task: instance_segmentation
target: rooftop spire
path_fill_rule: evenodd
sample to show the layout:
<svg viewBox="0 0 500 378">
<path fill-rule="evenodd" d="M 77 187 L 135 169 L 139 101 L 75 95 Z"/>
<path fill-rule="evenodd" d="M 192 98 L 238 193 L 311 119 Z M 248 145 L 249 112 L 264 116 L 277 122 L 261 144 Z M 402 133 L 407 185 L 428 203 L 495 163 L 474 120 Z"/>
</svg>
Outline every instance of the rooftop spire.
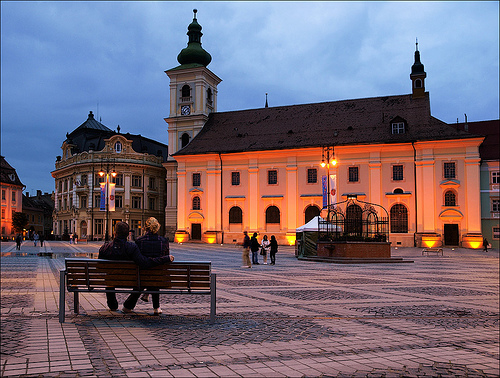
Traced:
<svg viewBox="0 0 500 378">
<path fill-rule="evenodd" d="M 424 69 L 424 65 L 421 63 L 420 58 L 420 53 L 418 49 L 418 39 L 416 39 L 416 48 L 414 58 L 414 63 L 412 67 L 412 74 L 420 74 L 425 73 Z"/>
<path fill-rule="evenodd" d="M 268 93 L 264 94 L 266 95 L 265 108 L 268 108 L 268 97 L 267 99 Z"/>
<path fill-rule="evenodd" d="M 193 9 L 193 19 L 192 23 L 188 26 L 188 30 L 187 34 L 189 37 L 188 46 L 182 50 L 179 54 L 177 58 L 178 62 L 182 65 L 191 64 L 200 64 L 206 67 L 211 61 L 211 55 L 201 47 L 202 27 L 198 24 L 196 16 L 197 12 L 197 9 Z"/>
</svg>

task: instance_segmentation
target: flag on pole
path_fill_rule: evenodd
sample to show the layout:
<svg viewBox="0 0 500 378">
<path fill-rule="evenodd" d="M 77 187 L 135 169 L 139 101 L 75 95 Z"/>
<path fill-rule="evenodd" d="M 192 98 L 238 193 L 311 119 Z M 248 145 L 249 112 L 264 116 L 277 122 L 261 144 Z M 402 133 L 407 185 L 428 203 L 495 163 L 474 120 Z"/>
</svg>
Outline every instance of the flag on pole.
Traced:
<svg viewBox="0 0 500 378">
<path fill-rule="evenodd" d="M 103 182 L 101 183 L 100 184 L 100 211 L 105 211 L 106 197 L 106 184 L 107 183 Z"/>
<path fill-rule="evenodd" d="M 109 198 L 108 207 L 109 211 L 115 211 L 115 188 L 116 184 L 114 183 L 109 183 Z"/>
<path fill-rule="evenodd" d="M 336 181 L 336 175 L 334 175 L 330 174 L 330 193 L 328 193 L 328 187 L 327 176 L 322 176 L 322 182 L 323 204 L 323 208 L 326 208 L 328 205 L 328 195 L 330 195 L 330 204 L 334 204 L 337 202 Z"/>
</svg>

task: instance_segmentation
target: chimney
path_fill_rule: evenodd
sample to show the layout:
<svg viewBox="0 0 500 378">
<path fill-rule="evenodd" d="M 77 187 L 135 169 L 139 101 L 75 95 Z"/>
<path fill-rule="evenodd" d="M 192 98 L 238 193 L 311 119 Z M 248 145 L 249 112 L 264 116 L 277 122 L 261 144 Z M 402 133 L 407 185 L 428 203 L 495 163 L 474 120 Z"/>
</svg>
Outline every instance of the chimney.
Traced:
<svg viewBox="0 0 500 378">
<path fill-rule="evenodd" d="M 41 190 L 37 190 L 37 198 L 40 198 L 42 195 L 42 191 Z"/>
<path fill-rule="evenodd" d="M 467 116 L 468 115 L 464 114 L 465 118 L 464 129 L 464 131 L 468 132 L 468 125 Z"/>
</svg>

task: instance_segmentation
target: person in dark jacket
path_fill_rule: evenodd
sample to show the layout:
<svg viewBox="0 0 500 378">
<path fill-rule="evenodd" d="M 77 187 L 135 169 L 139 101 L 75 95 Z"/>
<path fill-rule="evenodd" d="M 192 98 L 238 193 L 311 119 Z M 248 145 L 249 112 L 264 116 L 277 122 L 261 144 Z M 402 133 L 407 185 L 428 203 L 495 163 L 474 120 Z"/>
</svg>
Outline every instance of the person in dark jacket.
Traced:
<svg viewBox="0 0 500 378">
<path fill-rule="evenodd" d="M 160 225 L 157 219 L 153 217 L 149 217 L 146 221 L 145 225 L 146 229 L 146 234 L 140 237 L 135 241 L 141 252 L 144 256 L 151 257 L 169 256 L 169 243 L 168 239 L 158 235 Z M 128 310 L 132 310 L 135 306 L 139 297 L 139 294 L 131 294 L 124 304 L 125 312 Z M 159 294 L 151 294 L 155 316 L 163 313 L 160 307 Z M 148 302 L 149 298 L 148 294 L 143 294 L 141 297 L 142 300 Z M 170 261 L 174 260 L 174 256 L 170 256 Z M 147 288 L 152 290 L 156 290 L 156 288 Z"/>
<path fill-rule="evenodd" d="M 276 253 L 278 250 L 278 244 L 276 239 L 274 235 L 271 236 L 270 245 L 270 257 L 271 261 L 270 265 L 275 265 L 275 257 Z"/>
<path fill-rule="evenodd" d="M 247 231 L 244 231 L 244 237 L 243 246 L 242 259 L 243 263 L 242 268 L 251 268 L 251 264 L 249 256 L 250 247 L 251 245 L 250 238 L 248 235 Z"/>
<path fill-rule="evenodd" d="M 252 264 L 255 265 L 259 265 L 258 258 L 258 253 L 260 249 L 260 244 L 257 239 L 257 233 L 254 233 L 251 239 L 250 240 L 251 244 L 250 248 L 252 253 Z"/>
<path fill-rule="evenodd" d="M 153 258 L 142 255 L 138 247 L 135 243 L 126 241 L 129 231 L 129 225 L 124 222 L 117 222 L 114 231 L 114 239 L 110 242 L 105 244 L 100 248 L 98 257 L 99 259 L 120 260 L 128 260 L 133 261 L 142 269 L 146 269 L 169 262 L 171 262 L 169 256 L 163 257 L 155 257 Z M 118 303 L 114 292 L 106 293 L 108 307 L 113 311 L 118 309 Z"/>
</svg>

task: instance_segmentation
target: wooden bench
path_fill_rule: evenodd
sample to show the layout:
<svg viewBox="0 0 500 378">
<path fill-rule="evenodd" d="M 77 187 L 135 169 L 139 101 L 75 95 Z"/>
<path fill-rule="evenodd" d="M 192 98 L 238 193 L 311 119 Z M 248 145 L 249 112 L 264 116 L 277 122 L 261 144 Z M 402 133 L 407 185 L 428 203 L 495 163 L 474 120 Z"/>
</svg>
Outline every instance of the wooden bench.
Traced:
<svg viewBox="0 0 500 378">
<path fill-rule="evenodd" d="M 425 248 L 422 250 L 422 254 L 423 256 L 426 252 L 428 256 L 429 253 L 435 253 L 437 256 L 440 252 L 442 256 L 443 254 L 443 249 L 441 248 Z"/>
<path fill-rule="evenodd" d="M 210 314 L 210 324 L 215 323 L 216 307 L 216 275 L 211 272 L 211 262 L 186 262 L 176 261 L 148 269 L 140 269 L 134 262 L 130 261 L 78 258 L 65 258 L 65 269 L 60 272 L 59 323 L 65 322 L 65 310 L 66 290 L 74 293 L 74 313 L 79 314 L 79 292 L 105 292 L 128 293 L 191 294 L 211 295 Z M 137 290 L 137 288 L 152 288 L 159 290 Z"/>
</svg>

